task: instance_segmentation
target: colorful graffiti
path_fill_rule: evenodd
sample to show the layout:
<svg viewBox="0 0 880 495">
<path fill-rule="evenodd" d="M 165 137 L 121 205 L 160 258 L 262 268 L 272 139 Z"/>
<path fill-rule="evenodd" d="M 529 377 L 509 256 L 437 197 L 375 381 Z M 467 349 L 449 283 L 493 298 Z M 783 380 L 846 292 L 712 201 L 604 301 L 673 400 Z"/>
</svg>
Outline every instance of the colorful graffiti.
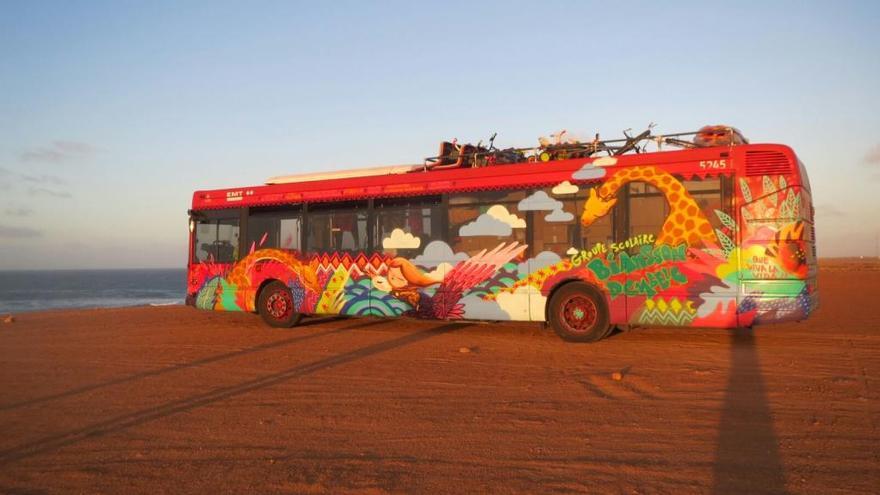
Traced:
<svg viewBox="0 0 880 495">
<path fill-rule="evenodd" d="M 371 276 L 373 286 L 379 291 L 388 293 L 407 304 L 411 308 L 403 314 L 425 318 L 448 319 L 456 319 L 464 317 L 463 306 L 460 302 L 465 293 L 492 277 L 497 270 L 523 252 L 527 246 L 515 242 L 510 244 L 500 244 L 490 252 L 483 251 L 456 265 L 440 279 L 435 278 L 425 272 L 408 260 L 400 257 L 394 258 L 387 263 L 387 270 L 383 276 L 376 272 Z M 439 283 L 433 295 L 428 294 L 424 289 Z"/>
<path fill-rule="evenodd" d="M 544 320 L 547 301 L 555 287 L 568 280 L 584 280 L 605 292 L 613 322 L 630 324 L 729 327 L 805 318 L 814 308 L 814 291 L 809 272 L 814 265 L 807 243 L 810 234 L 804 216 L 809 209 L 808 193 L 800 187 L 790 187 L 783 176 L 739 177 L 731 188 L 737 190 L 734 210 L 702 206 L 676 177 L 657 167 L 645 166 L 615 169 L 613 158 L 586 164 L 567 181 L 532 193 L 516 203 L 493 205 L 456 230 L 459 237 L 495 239 L 494 247 L 467 254 L 440 240 L 423 241 L 400 224 L 381 241 L 383 253 L 322 253 L 307 256 L 295 251 L 262 248 L 266 236 L 235 264 L 225 265 L 210 262 L 194 265 L 190 275 L 190 293 L 198 308 L 233 311 L 254 311 L 259 290 L 267 281 L 280 280 L 290 289 L 296 311 L 307 314 L 398 316 L 438 319 Z M 611 213 L 617 204 L 620 188 L 632 182 L 645 182 L 660 191 L 668 208 L 659 231 L 612 242 L 600 242 L 563 252 L 541 251 L 526 258 L 528 246 L 508 237 L 526 227 L 527 216 L 552 224 L 578 221 L 584 231 Z M 583 204 L 581 212 L 567 211 L 576 196 Z M 400 256 L 398 249 L 418 252 L 412 256 Z M 593 188 L 583 181 L 603 181 Z"/>
<path fill-rule="evenodd" d="M 667 302 L 664 298 L 647 299 L 644 304 L 644 308 L 638 316 L 635 322 L 639 324 L 646 325 L 687 326 L 691 325 L 697 313 L 696 309 L 693 306 L 694 302 L 690 300 L 681 301 L 677 298 L 673 297 Z"/>
<path fill-rule="evenodd" d="M 599 187 L 591 189 L 581 217 L 582 225 L 588 226 L 600 218 L 606 216 L 617 202 L 616 195 L 621 187 L 632 182 L 642 182 L 652 185 L 662 192 L 669 207 L 669 212 L 656 240 L 657 244 L 677 245 L 683 243 L 693 247 L 717 243 L 713 229 L 694 199 L 681 182 L 668 172 L 654 166 L 639 166 L 619 169 Z"/>
<path fill-rule="evenodd" d="M 630 255 L 625 252 L 615 255 L 613 251 L 603 258 L 596 258 L 589 262 L 587 266 L 599 279 L 605 283 L 612 299 L 622 294 L 631 295 L 645 295 L 652 298 L 659 291 L 670 288 L 672 284 L 682 285 L 687 283 L 687 279 L 678 267 L 671 263 L 685 261 L 686 245 L 682 244 L 673 248 L 667 245 L 651 246 L 643 246 L 638 254 Z M 639 276 L 633 276 L 637 271 Z"/>
<path fill-rule="evenodd" d="M 484 250 L 453 265 L 444 262 L 435 270 L 425 269 L 405 258 L 378 254 L 372 256 L 360 255 L 353 258 L 349 255 L 315 256 L 304 263 L 295 253 L 272 249 L 255 250 L 225 273 L 221 264 L 201 263 L 201 277 L 205 279 L 198 290 L 194 303 L 201 309 L 236 311 L 255 311 L 256 291 L 268 280 L 280 280 L 290 288 L 296 311 L 307 314 L 338 314 L 392 316 L 413 316 L 422 318 L 457 319 L 464 317 L 462 299 L 466 294 L 484 292 L 493 287 L 511 280 L 516 264 L 511 262 L 525 251 L 527 246 L 515 242 L 500 244 L 492 250 Z"/>
</svg>

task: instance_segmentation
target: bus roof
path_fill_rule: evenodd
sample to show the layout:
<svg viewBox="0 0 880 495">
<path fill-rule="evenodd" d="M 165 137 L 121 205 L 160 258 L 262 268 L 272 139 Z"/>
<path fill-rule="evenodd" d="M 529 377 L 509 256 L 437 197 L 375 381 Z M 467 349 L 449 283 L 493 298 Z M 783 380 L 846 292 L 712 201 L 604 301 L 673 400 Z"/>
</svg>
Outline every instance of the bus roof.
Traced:
<svg viewBox="0 0 880 495">
<path fill-rule="evenodd" d="M 610 167 L 653 165 L 688 178 L 737 173 L 748 175 L 790 175 L 795 179 L 788 182 L 793 185 L 799 183 L 798 159 L 790 147 L 778 144 L 743 144 L 734 146 L 720 146 L 669 151 L 629 154 L 612 157 L 596 157 L 559 160 L 547 162 L 531 162 L 497 165 L 473 168 L 458 168 L 439 170 L 428 170 L 411 165 L 362 169 L 367 174 L 359 174 L 355 171 L 330 172 L 311 180 L 297 181 L 295 176 L 284 177 L 275 184 L 197 191 L 193 195 L 192 210 L 232 208 L 247 206 L 266 206 L 310 202 L 329 202 L 430 195 L 457 192 L 550 186 L 566 181 L 577 183 L 597 182 L 602 179 L 573 180 L 571 174 L 588 165 Z"/>
</svg>

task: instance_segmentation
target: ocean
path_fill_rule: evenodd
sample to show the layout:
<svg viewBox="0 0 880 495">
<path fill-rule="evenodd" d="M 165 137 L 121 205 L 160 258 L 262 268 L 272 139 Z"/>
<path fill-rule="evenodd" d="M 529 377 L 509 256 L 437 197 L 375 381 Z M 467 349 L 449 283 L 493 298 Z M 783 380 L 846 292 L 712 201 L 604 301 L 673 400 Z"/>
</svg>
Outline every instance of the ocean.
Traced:
<svg viewBox="0 0 880 495">
<path fill-rule="evenodd" d="M 0 314 L 67 308 L 88 308 L 183 304 L 186 291 L 186 269 L 129 269 L 125 270 L 51 270 L 29 271 L 0 271 Z"/>
</svg>

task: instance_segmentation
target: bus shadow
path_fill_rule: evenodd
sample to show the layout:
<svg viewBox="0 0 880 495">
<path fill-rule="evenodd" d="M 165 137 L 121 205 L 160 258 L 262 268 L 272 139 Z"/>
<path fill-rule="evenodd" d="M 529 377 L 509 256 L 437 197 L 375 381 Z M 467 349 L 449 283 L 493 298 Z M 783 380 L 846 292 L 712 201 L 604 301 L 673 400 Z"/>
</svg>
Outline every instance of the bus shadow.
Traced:
<svg viewBox="0 0 880 495">
<path fill-rule="evenodd" d="M 353 329 L 384 323 L 385 319 L 376 319 L 349 326 L 322 331 L 305 335 L 300 335 L 239 350 L 224 353 L 199 359 L 194 361 L 172 365 L 157 369 L 128 375 L 113 379 L 83 386 L 57 393 L 0 406 L 0 412 L 7 411 L 74 396 L 103 388 L 117 385 L 187 369 L 195 368 L 200 366 L 285 346 Z M 295 327 L 313 325 L 344 319 L 337 317 L 312 318 Z"/>
<path fill-rule="evenodd" d="M 0 466 L 43 453 L 74 444 L 86 439 L 104 436 L 159 419 L 279 384 L 286 381 L 310 375 L 323 370 L 339 366 L 460 329 L 469 325 L 465 323 L 449 323 L 440 326 L 432 327 L 406 335 L 326 358 L 230 386 L 217 388 L 211 391 L 122 415 L 81 428 L 50 436 L 0 452 Z"/>
<path fill-rule="evenodd" d="M 744 328 L 731 331 L 731 367 L 720 421 L 718 442 L 713 472 L 713 494 L 746 493 L 786 493 L 784 471 L 779 451 L 752 329 Z"/>
</svg>

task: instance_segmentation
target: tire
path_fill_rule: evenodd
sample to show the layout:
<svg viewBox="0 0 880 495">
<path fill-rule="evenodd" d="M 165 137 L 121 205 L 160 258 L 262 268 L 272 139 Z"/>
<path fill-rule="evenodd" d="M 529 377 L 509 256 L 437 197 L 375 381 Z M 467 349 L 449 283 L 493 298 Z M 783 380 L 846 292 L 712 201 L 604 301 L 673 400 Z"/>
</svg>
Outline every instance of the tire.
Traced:
<svg viewBox="0 0 880 495">
<path fill-rule="evenodd" d="M 265 286 L 260 292 L 258 300 L 258 311 L 264 322 L 273 327 L 280 328 L 289 328 L 297 325 L 302 318 L 302 314 L 295 311 L 292 294 L 286 285 L 278 281 L 273 281 Z"/>
<path fill-rule="evenodd" d="M 609 312 L 603 295 L 596 287 L 580 282 L 572 282 L 561 287 L 553 294 L 549 303 L 548 321 L 556 333 L 564 340 L 575 342 L 595 342 L 607 336 L 612 331 Z"/>
</svg>

